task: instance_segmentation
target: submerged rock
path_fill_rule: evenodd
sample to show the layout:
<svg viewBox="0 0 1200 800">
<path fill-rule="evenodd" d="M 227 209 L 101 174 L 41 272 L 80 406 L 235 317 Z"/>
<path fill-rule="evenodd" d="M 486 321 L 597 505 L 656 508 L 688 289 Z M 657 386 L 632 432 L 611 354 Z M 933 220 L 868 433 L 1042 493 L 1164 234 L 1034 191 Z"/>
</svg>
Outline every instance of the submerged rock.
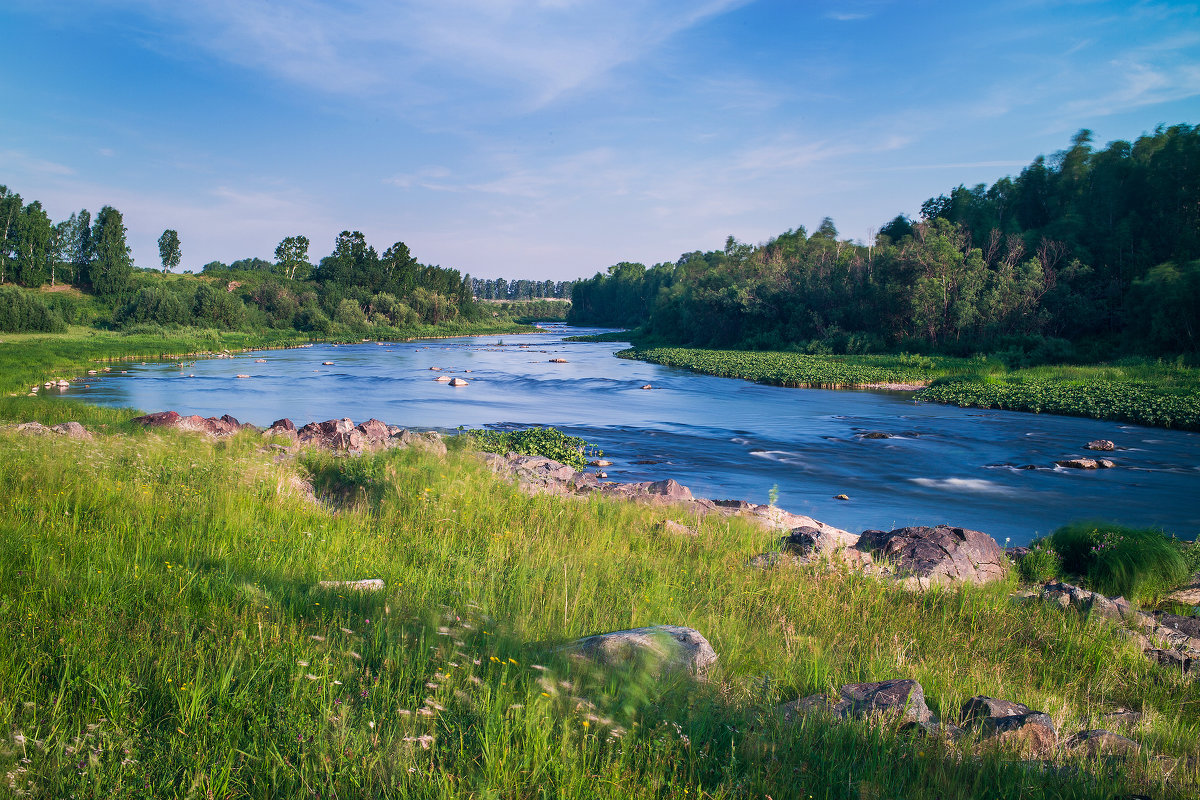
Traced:
<svg viewBox="0 0 1200 800">
<path fill-rule="evenodd" d="M 1089 450 L 1100 451 L 1115 451 L 1115 443 L 1109 440 L 1095 440 L 1087 443 L 1084 447 Z"/>
</svg>

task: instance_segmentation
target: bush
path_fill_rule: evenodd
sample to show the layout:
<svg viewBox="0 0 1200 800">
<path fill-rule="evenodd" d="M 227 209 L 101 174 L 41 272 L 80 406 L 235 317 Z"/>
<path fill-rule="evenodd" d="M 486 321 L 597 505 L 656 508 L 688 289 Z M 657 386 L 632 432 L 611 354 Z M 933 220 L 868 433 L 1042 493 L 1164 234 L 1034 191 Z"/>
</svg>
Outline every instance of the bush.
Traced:
<svg viewBox="0 0 1200 800">
<path fill-rule="evenodd" d="M 53 311 L 39 298 L 15 288 L 3 287 L 0 291 L 0 331 L 9 332 L 61 332 L 66 330 L 66 326 L 61 317 Z"/>
<path fill-rule="evenodd" d="M 1153 600 L 1182 584 L 1191 576 L 1183 544 L 1157 529 L 1136 529 L 1109 523 L 1091 521 L 1071 523 L 1056 530 L 1048 539 L 1048 543 L 1061 557 L 1063 571 L 1083 578 L 1089 588 L 1107 595 L 1120 595 L 1141 601 Z"/>
<path fill-rule="evenodd" d="M 589 458 L 600 458 L 604 452 L 580 438 L 569 436 L 554 428 L 530 428 L 525 430 L 503 431 L 481 430 L 466 430 L 462 433 L 472 436 L 479 450 L 502 454 L 514 452 L 530 455 L 541 455 L 580 470 L 586 468 Z"/>
<path fill-rule="evenodd" d="M 1060 575 L 1062 567 L 1062 560 L 1058 553 L 1042 539 L 1021 559 L 1018 565 L 1018 570 L 1023 580 L 1030 583 L 1044 583 L 1054 580 Z"/>
<path fill-rule="evenodd" d="M 120 313 L 120 321 L 123 327 L 131 325 L 144 324 L 170 326 L 186 324 L 191 316 L 188 309 L 178 294 L 171 290 L 163 287 L 145 287 L 138 290 L 131 301 Z"/>
</svg>

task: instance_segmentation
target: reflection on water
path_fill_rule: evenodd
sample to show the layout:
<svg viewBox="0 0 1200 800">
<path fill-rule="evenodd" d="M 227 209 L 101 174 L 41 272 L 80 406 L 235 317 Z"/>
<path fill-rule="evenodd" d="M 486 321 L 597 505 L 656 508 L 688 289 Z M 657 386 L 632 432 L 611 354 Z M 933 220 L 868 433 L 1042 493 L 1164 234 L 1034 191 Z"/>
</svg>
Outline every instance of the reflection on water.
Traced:
<svg viewBox="0 0 1200 800">
<path fill-rule="evenodd" d="M 559 327 L 544 333 L 396 343 L 369 343 L 242 354 L 235 358 L 130 365 L 126 374 L 109 373 L 66 393 L 94 403 L 234 417 L 264 426 L 285 415 L 298 423 L 344 416 L 359 421 L 372 417 L 407 427 L 448 429 L 497 425 L 553 425 L 597 443 L 614 465 L 605 469 L 611 480 L 678 479 L 700 496 L 766 501 L 772 486 L 778 485 L 779 506 L 852 530 L 941 523 L 972 527 L 1020 544 L 1071 519 L 1100 517 L 1140 525 L 1160 525 L 1190 539 L 1200 530 L 1200 435 L 1073 418 L 919 404 L 903 393 L 788 389 L 702 375 L 611 356 L 625 345 L 562 342 L 563 336 L 581 331 Z M 1116 469 L 1088 472 L 1054 467 L 1054 461 L 1087 454 L 1082 444 L 1101 437 L 1117 442 Z M 440 375 L 463 377 L 471 385 L 457 389 L 433 380 Z M 890 438 L 865 437 L 876 432 L 891 434 Z"/>
</svg>

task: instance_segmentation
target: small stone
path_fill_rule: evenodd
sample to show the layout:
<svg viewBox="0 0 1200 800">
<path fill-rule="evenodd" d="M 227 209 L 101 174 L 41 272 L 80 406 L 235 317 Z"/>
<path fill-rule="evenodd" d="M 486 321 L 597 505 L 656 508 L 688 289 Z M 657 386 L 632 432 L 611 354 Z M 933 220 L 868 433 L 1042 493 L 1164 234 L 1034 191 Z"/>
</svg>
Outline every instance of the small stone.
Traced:
<svg viewBox="0 0 1200 800">
<path fill-rule="evenodd" d="M 842 501 L 849 501 L 850 499 L 848 495 L 844 494 L 841 494 L 834 496 L 833 500 L 834 499 Z"/>
<path fill-rule="evenodd" d="M 251 377 L 250 375 L 246 374 L 238 374 L 237 373 L 236 378 L 241 379 L 246 379 Z"/>
<path fill-rule="evenodd" d="M 469 382 L 464 379 L 455 377 L 450 380 L 449 385 L 453 387 L 464 387 L 469 385 Z"/>
<path fill-rule="evenodd" d="M 651 384 L 646 384 L 641 387 L 641 389 L 646 390 L 650 390 L 653 388 Z"/>
<path fill-rule="evenodd" d="M 439 375 L 434 379 L 436 382 L 447 383 L 451 382 L 452 378 L 446 375 Z"/>
<path fill-rule="evenodd" d="M 547 361 L 550 363 L 568 363 L 567 359 L 559 358 L 552 358 Z"/>
<path fill-rule="evenodd" d="M 334 362 L 330 361 L 326 361 L 321 363 L 323 364 L 321 365 L 329 366 L 334 365 Z"/>
<path fill-rule="evenodd" d="M 320 581 L 318 585 L 320 589 L 345 590 L 367 592 L 382 591 L 385 587 L 385 582 L 381 579 L 365 579 L 354 581 L 340 581 L 332 580 Z"/>
<path fill-rule="evenodd" d="M 1115 443 L 1109 440 L 1095 440 L 1087 443 L 1084 447 L 1089 450 L 1100 451 L 1107 451 L 1112 452 L 1115 448 Z"/>
</svg>

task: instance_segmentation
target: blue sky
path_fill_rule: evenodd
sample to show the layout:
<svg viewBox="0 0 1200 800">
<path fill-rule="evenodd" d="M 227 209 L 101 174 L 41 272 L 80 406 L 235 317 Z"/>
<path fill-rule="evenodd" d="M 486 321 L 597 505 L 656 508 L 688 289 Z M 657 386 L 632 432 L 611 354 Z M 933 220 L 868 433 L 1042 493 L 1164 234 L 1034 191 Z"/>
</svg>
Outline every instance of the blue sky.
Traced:
<svg viewBox="0 0 1200 800">
<path fill-rule="evenodd" d="M 123 211 L 136 262 L 157 265 L 156 238 L 168 226 L 181 232 L 184 268 L 250 256 L 269 257 L 285 235 L 307 234 L 314 261 L 329 253 L 339 230 L 360 229 L 379 250 L 402 239 L 419 259 L 484 277 L 567 278 L 590 275 L 620 260 L 663 262 L 691 250 L 720 248 L 728 234 L 752 243 L 830 215 L 845 238 L 863 239 L 898 213 L 916 214 L 927 197 L 1017 172 L 1035 156 L 1065 148 L 1078 128 L 1091 128 L 1098 143 L 1133 138 L 1161 123 L 1200 123 L 1200 10 L 1194 2 L 806 2 L 775 0 L 438 0 L 411 2 L 380 0 L 5 0 L 0 18 L 0 183 L 44 203 L 55 220 L 109 203 Z"/>
</svg>

